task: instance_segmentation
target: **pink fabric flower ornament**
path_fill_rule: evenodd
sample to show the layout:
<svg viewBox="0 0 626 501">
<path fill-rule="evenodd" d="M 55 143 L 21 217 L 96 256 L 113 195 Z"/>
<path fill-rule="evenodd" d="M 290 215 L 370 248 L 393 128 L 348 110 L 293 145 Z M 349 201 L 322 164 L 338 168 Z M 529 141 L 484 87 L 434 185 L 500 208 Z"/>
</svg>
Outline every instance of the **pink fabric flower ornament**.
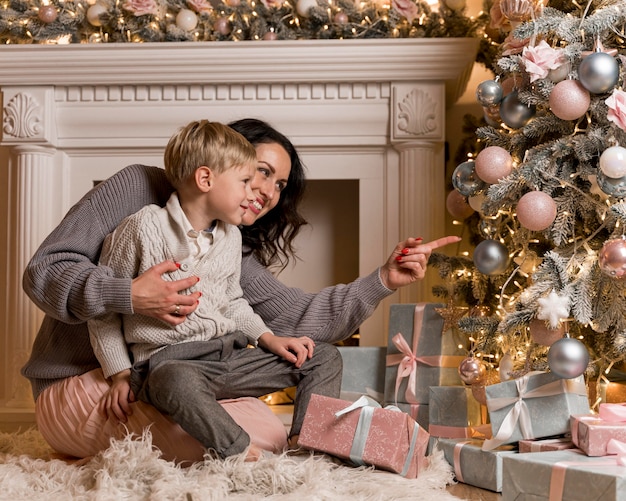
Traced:
<svg viewBox="0 0 626 501">
<path fill-rule="evenodd" d="M 612 95 L 607 98 L 605 102 L 609 109 L 607 115 L 608 120 L 614 123 L 623 130 L 626 131 L 626 92 L 615 88 Z"/>
<path fill-rule="evenodd" d="M 150 14 L 154 15 L 158 13 L 158 6 L 155 0 L 125 0 L 122 6 L 124 9 L 132 13 L 137 17 Z"/>
<path fill-rule="evenodd" d="M 529 38 L 523 39 L 516 39 L 510 33 L 506 38 L 502 44 L 503 51 L 501 55 L 506 56 L 517 54 L 520 54 L 527 46 L 530 40 Z"/>
<path fill-rule="evenodd" d="M 501 29 L 506 32 L 506 31 L 510 31 L 511 27 L 510 21 L 506 18 L 502 12 L 500 5 L 500 1 L 498 0 L 493 3 L 493 4 L 490 10 L 490 22 L 489 27 L 493 29 Z"/>
<path fill-rule="evenodd" d="M 530 76 L 530 81 L 533 82 L 539 79 L 547 77 L 550 70 L 557 69 L 567 61 L 561 50 L 553 48 L 543 40 L 534 47 L 527 47 L 523 49 L 522 58 L 526 71 Z"/>
<path fill-rule="evenodd" d="M 197 13 L 205 13 L 209 12 L 213 10 L 212 5 L 206 0 L 187 0 L 187 4 L 189 8 L 193 11 Z"/>
<path fill-rule="evenodd" d="M 391 4 L 394 9 L 401 15 L 406 18 L 409 23 L 412 23 L 415 18 L 417 17 L 418 11 L 417 5 L 411 0 L 392 0 Z"/>
</svg>

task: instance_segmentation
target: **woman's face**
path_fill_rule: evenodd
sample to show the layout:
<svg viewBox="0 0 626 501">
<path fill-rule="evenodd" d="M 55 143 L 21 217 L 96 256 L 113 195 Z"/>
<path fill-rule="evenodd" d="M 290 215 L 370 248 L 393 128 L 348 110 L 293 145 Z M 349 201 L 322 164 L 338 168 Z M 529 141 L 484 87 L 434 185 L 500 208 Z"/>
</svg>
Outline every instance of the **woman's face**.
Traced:
<svg viewBox="0 0 626 501">
<path fill-rule="evenodd" d="M 250 205 L 243 218 L 242 224 L 248 226 L 266 214 L 278 204 L 281 192 L 286 187 L 291 169 L 291 160 L 289 155 L 283 147 L 276 143 L 262 143 L 256 146 L 257 160 L 257 169 L 251 184 L 252 191 L 256 200 Z"/>
</svg>

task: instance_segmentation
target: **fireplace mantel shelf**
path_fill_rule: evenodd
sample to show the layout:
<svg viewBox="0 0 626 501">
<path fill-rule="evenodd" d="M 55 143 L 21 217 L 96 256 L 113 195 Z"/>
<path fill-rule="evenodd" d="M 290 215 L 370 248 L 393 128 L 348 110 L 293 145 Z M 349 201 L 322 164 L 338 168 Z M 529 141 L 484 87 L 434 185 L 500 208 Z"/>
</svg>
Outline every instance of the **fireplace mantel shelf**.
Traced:
<svg viewBox="0 0 626 501">
<path fill-rule="evenodd" d="M 472 38 L 422 38 L 416 39 L 320 40 L 280 41 L 129 43 L 121 44 L 20 45 L 5 45 L 0 52 L 0 86 L 57 85 L 171 84 L 234 83 L 253 80 L 258 83 L 380 82 L 431 81 L 444 81 L 448 100 L 456 101 L 465 83 L 458 75 L 473 62 L 479 41 Z"/>
</svg>

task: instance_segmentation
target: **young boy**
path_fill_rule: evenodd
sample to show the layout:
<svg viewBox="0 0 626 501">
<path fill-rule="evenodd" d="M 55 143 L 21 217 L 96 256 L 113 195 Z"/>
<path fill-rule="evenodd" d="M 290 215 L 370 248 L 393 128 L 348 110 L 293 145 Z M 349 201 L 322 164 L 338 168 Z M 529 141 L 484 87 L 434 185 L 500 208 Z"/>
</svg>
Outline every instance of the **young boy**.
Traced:
<svg viewBox="0 0 626 501">
<path fill-rule="evenodd" d="M 249 446 L 248 457 L 253 458 L 259 454 L 247 435 L 217 403 L 218 399 L 261 395 L 290 386 L 298 385 L 291 436 L 297 438 L 311 393 L 338 396 L 341 377 L 341 361 L 336 348 L 322 344 L 315 348 L 312 339 L 274 336 L 243 298 L 240 286 L 241 236 L 237 227 L 254 199 L 250 186 L 256 167 L 256 151 L 242 136 L 225 125 L 204 120 L 188 124 L 170 139 L 164 157 L 166 176 L 176 190 L 164 208 L 154 205 L 147 206 L 123 221 L 104 243 L 100 263 L 111 267 L 119 277 L 135 277 L 156 264 L 172 258 L 179 268 L 169 277 L 173 280 L 196 275 L 199 283 L 188 292 L 199 294 L 199 303 L 195 311 L 185 316 L 178 305 L 172 305 L 173 313 L 181 316 L 181 322 L 174 327 L 147 316 L 109 314 L 89 322 L 90 339 L 105 376 L 113 381 L 109 392 L 100 404 L 110 418 L 124 419 L 130 410 L 129 403 L 139 398 L 170 417 L 207 448 L 224 457 L 243 452 Z M 258 346 L 262 349 L 248 349 L 248 345 Z"/>
</svg>

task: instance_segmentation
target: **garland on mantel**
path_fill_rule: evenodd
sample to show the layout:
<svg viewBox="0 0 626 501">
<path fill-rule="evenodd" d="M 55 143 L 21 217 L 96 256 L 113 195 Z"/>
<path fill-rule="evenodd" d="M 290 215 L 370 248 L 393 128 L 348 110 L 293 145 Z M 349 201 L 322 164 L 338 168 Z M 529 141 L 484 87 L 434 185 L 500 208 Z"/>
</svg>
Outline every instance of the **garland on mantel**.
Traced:
<svg viewBox="0 0 626 501">
<path fill-rule="evenodd" d="M 0 44 L 48 44 L 130 42 L 170 42 L 264 40 L 327 39 L 482 37 L 486 16 L 471 18 L 465 14 L 465 0 L 446 0 L 436 8 L 421 0 L 160 0 L 0 0 Z"/>
</svg>

